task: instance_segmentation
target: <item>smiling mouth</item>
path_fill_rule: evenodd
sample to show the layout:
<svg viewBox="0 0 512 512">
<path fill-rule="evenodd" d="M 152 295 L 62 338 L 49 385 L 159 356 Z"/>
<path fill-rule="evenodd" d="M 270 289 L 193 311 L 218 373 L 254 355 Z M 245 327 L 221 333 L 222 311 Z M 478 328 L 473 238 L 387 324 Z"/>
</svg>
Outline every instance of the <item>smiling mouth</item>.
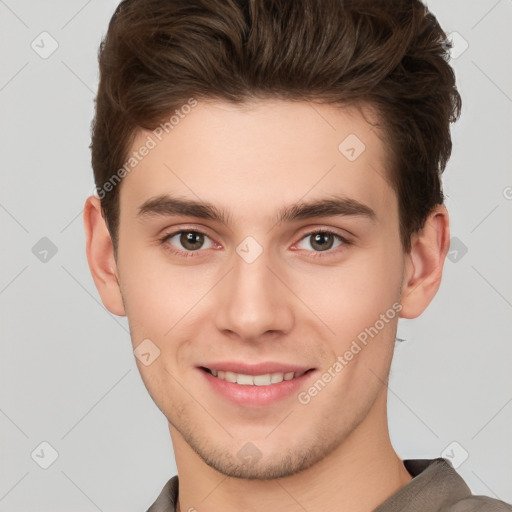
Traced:
<svg viewBox="0 0 512 512">
<path fill-rule="evenodd" d="M 213 370 L 205 367 L 201 367 L 202 370 L 221 380 L 224 380 L 231 383 L 236 383 L 240 385 L 255 386 L 267 386 L 273 384 L 277 384 L 282 382 L 299 378 L 308 373 L 314 370 L 313 368 L 306 371 L 296 372 L 289 372 L 285 373 L 279 372 L 256 375 L 250 375 L 237 373 L 229 371 Z"/>
</svg>

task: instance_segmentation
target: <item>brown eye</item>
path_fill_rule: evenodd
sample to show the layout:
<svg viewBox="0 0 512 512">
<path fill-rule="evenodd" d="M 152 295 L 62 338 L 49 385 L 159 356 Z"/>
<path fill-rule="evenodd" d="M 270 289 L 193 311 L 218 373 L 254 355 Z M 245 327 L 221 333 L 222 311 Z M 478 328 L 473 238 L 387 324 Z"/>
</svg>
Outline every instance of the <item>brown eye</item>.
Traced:
<svg viewBox="0 0 512 512">
<path fill-rule="evenodd" d="M 349 243 L 345 238 L 338 234 L 330 231 L 324 231 L 322 230 L 309 233 L 302 238 L 301 243 L 304 241 L 309 241 L 309 245 L 314 252 L 323 252 L 328 251 L 333 248 L 337 238 L 340 242 L 335 246 L 345 245 Z M 304 249 L 309 250 L 311 249 L 308 247 L 300 247 Z"/>
<path fill-rule="evenodd" d="M 180 230 L 166 235 L 160 239 L 161 244 L 169 251 L 174 254 L 186 256 L 192 256 L 194 252 L 201 253 L 200 249 L 207 249 L 213 247 L 214 245 L 210 238 L 205 234 L 201 232 L 193 230 Z M 209 245 L 205 246 L 206 241 Z"/>
<path fill-rule="evenodd" d="M 204 242 L 204 235 L 201 233 L 191 231 L 189 232 L 182 232 L 180 236 L 179 241 L 185 249 L 194 251 L 200 249 Z"/>
<path fill-rule="evenodd" d="M 316 250 L 323 251 L 328 250 L 333 247 L 334 240 L 334 236 L 329 233 L 322 232 L 310 235 L 311 238 L 311 246 Z"/>
</svg>

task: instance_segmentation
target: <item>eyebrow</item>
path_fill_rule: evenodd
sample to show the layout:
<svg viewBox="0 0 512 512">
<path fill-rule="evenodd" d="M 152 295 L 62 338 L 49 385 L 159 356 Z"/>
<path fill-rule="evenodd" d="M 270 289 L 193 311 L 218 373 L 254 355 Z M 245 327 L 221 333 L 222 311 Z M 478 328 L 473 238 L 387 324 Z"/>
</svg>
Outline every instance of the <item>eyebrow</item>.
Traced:
<svg viewBox="0 0 512 512">
<path fill-rule="evenodd" d="M 354 199 L 343 196 L 331 196 L 307 202 L 299 202 L 280 209 L 273 220 L 277 224 L 287 222 L 331 216 L 353 216 L 367 218 L 374 222 L 376 218 L 376 213 L 372 208 Z M 210 203 L 188 199 L 179 198 L 168 195 L 160 195 L 146 200 L 139 208 L 136 217 L 141 219 L 151 216 L 173 216 L 180 215 L 200 218 L 217 222 L 227 226 L 230 218 L 229 212 Z"/>
</svg>

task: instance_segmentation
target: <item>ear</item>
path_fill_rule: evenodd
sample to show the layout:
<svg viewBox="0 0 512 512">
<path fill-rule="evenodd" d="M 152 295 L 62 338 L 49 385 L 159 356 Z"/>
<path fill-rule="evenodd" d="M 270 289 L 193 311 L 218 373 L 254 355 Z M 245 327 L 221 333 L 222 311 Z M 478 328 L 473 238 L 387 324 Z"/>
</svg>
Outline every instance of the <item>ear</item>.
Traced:
<svg viewBox="0 0 512 512">
<path fill-rule="evenodd" d="M 405 318 L 416 318 L 425 310 L 434 297 L 438 290 L 441 282 L 443 267 L 449 249 L 450 239 L 449 218 L 447 208 L 443 205 L 437 205 L 428 216 L 422 229 L 411 236 L 411 251 L 405 255 L 405 265 L 401 300 L 402 308 L 399 316 Z"/>
<path fill-rule="evenodd" d="M 86 237 L 86 251 L 89 267 L 94 281 L 105 307 L 112 313 L 119 316 L 126 316 L 119 284 L 117 264 L 115 260 L 112 241 L 103 214 L 101 207 L 100 199 L 94 195 L 87 198 L 84 208 L 83 218 Z"/>
</svg>

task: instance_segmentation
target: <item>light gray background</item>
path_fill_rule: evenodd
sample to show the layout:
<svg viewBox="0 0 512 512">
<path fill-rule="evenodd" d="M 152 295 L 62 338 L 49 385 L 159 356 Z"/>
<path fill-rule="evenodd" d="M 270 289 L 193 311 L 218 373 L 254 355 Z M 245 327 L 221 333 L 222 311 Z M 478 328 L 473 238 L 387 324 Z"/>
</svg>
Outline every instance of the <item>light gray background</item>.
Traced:
<svg viewBox="0 0 512 512">
<path fill-rule="evenodd" d="M 176 470 L 166 421 L 145 390 L 132 353 L 126 318 L 113 317 L 102 305 L 86 262 L 82 207 L 93 186 L 89 146 L 94 94 L 98 78 L 96 52 L 118 0 L 56 0 L 50 1 L 0 0 L 0 133 L 2 185 L 0 191 L 1 254 L 0 267 L 1 347 L 0 429 L 1 433 L 0 511 L 145 511 Z M 512 501 L 512 239 L 511 234 L 512 212 L 512 73 L 510 63 L 512 44 L 512 1 L 430 0 L 428 4 L 446 31 L 459 33 L 453 61 L 464 105 L 462 117 L 453 129 L 454 151 L 444 177 L 454 250 L 447 261 L 440 291 L 425 313 L 417 320 L 401 320 L 398 335 L 408 341 L 397 344 L 389 388 L 390 429 L 393 443 L 401 458 L 432 458 L 447 454 L 459 463 L 467 450 L 469 456 L 457 469 L 474 492 Z M 30 47 L 34 39 L 42 52 L 51 49 L 51 40 L 38 35 L 45 30 L 59 43 L 56 52 L 44 59 Z M 36 244 L 45 236 L 58 248 L 55 255 L 48 253 L 44 262 Z M 44 440 L 58 452 L 58 458 L 47 470 L 40 467 L 52 455 Z"/>
</svg>

